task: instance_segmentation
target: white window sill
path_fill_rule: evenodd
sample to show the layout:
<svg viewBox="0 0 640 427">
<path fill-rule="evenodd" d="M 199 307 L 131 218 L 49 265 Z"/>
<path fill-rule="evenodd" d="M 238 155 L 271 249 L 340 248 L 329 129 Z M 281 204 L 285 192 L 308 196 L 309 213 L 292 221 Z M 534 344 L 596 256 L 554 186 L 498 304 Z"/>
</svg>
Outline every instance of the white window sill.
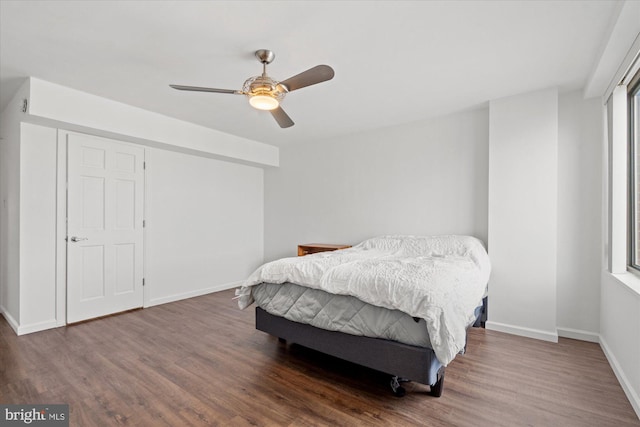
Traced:
<svg viewBox="0 0 640 427">
<path fill-rule="evenodd" d="M 624 285 L 631 291 L 639 296 L 640 296 L 640 273 L 633 271 L 628 271 L 624 273 L 612 274 L 610 275 L 616 279 Z"/>
</svg>

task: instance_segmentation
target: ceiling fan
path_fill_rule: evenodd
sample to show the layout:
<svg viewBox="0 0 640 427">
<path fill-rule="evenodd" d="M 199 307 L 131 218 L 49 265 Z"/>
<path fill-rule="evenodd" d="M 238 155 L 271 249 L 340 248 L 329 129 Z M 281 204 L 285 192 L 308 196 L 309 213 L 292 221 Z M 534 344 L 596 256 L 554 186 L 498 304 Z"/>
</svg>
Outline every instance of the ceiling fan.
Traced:
<svg viewBox="0 0 640 427">
<path fill-rule="evenodd" d="M 245 81 L 241 90 L 220 89 L 203 87 L 176 85 L 168 85 L 178 90 L 221 93 L 241 95 L 247 95 L 251 106 L 257 109 L 270 111 L 272 115 L 281 128 L 288 128 L 295 124 L 279 105 L 288 93 L 292 91 L 329 80 L 334 77 L 334 70 L 328 65 L 319 65 L 280 82 L 274 80 L 266 74 L 266 66 L 275 59 L 275 55 L 272 51 L 265 49 L 255 51 L 255 56 L 263 65 L 263 73 L 259 76 L 251 77 Z"/>
</svg>

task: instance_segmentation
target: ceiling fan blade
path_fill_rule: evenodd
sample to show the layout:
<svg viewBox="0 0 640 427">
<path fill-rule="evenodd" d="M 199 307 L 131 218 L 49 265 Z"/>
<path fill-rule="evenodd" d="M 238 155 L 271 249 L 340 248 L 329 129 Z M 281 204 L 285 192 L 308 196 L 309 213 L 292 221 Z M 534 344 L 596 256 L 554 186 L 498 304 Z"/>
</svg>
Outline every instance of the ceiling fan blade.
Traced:
<svg viewBox="0 0 640 427">
<path fill-rule="evenodd" d="M 219 93 L 236 94 L 242 94 L 242 92 L 237 90 L 221 89 L 202 87 L 175 85 L 170 84 L 169 86 L 175 89 L 180 90 L 188 91 L 209 92 Z"/>
<path fill-rule="evenodd" d="M 292 91 L 329 80 L 334 77 L 334 71 L 330 66 L 324 65 L 319 65 L 312 68 L 281 82 L 279 84 L 285 86 L 288 91 Z"/>
<path fill-rule="evenodd" d="M 270 112 L 281 128 L 286 128 L 290 127 L 294 125 L 294 123 L 291 118 L 287 115 L 281 107 L 277 107 L 276 109 L 270 110 Z"/>
</svg>

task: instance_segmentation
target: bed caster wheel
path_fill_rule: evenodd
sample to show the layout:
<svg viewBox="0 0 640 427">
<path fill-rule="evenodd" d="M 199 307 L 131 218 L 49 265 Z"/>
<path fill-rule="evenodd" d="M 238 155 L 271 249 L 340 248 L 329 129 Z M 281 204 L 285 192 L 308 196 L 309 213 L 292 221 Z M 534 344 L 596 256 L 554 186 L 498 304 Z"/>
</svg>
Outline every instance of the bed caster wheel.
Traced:
<svg viewBox="0 0 640 427">
<path fill-rule="evenodd" d="M 397 389 L 393 390 L 393 392 L 394 396 L 399 397 L 403 397 L 406 395 L 406 391 L 404 387 L 400 386 Z"/>
<path fill-rule="evenodd" d="M 401 397 L 405 396 L 406 392 L 405 388 L 400 385 L 401 382 L 406 382 L 410 381 L 396 376 L 392 376 L 390 384 L 392 391 L 393 395 L 397 397 Z"/>
</svg>

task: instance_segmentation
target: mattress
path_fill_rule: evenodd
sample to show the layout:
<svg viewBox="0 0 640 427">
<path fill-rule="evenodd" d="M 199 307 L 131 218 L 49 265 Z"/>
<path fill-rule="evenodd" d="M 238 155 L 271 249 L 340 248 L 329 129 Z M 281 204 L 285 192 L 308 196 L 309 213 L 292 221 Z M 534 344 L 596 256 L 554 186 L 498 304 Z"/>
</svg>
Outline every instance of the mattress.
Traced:
<svg viewBox="0 0 640 427">
<path fill-rule="evenodd" d="M 264 283 L 251 287 L 252 296 L 257 305 L 269 313 L 295 322 L 307 324 L 326 330 L 342 332 L 348 334 L 396 341 L 405 344 L 422 347 L 431 348 L 431 345 L 425 320 L 414 318 L 401 311 L 375 306 L 364 302 L 355 297 L 346 295 L 335 295 L 319 289 L 309 288 L 290 283 L 279 284 Z"/>
<path fill-rule="evenodd" d="M 318 253 L 301 257 L 282 258 L 262 265 L 236 291 L 239 307 L 243 309 L 254 303 L 252 287 L 264 283 L 293 283 L 309 288 L 321 290 L 336 295 L 351 296 L 371 305 L 401 312 L 413 317 L 425 320 L 431 346 L 439 361 L 446 367 L 466 345 L 466 328 L 475 321 L 475 309 L 480 303 L 486 291 L 491 269 L 489 258 L 482 242 L 471 236 L 443 236 L 383 236 L 371 238 L 349 249 Z"/>
</svg>

